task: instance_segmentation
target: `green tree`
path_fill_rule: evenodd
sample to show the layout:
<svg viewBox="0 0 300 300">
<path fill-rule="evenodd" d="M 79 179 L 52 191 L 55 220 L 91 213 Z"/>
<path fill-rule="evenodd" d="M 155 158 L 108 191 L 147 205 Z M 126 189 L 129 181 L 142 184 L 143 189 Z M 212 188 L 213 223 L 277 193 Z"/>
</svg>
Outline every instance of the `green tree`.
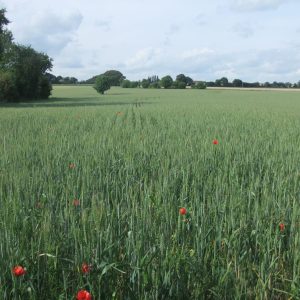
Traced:
<svg viewBox="0 0 300 300">
<path fill-rule="evenodd" d="M 168 75 L 166 76 L 162 78 L 161 77 L 160 83 L 163 88 L 167 89 L 172 87 L 173 81 L 172 77 Z"/>
<path fill-rule="evenodd" d="M 193 79 L 187 76 L 185 81 L 188 86 L 192 86 L 194 83 Z"/>
<path fill-rule="evenodd" d="M 109 70 L 102 74 L 102 75 L 108 78 L 111 86 L 120 86 L 122 82 L 126 77 L 119 71 L 115 70 Z"/>
<path fill-rule="evenodd" d="M 6 101 L 10 102 L 14 101 L 19 98 L 19 97 L 13 76 L 11 72 L 6 72 L 0 71 L 0 102 L 2 102 Z"/>
<path fill-rule="evenodd" d="M 150 80 L 148 79 L 143 79 L 141 83 L 141 86 L 144 88 L 149 88 L 150 84 Z"/>
<path fill-rule="evenodd" d="M 176 81 L 173 82 L 173 86 L 172 87 L 176 89 L 184 89 L 186 88 L 186 84 L 185 82 L 176 80 Z"/>
<path fill-rule="evenodd" d="M 137 81 L 131 81 L 130 83 L 130 87 L 133 88 L 137 88 L 139 86 L 139 82 Z"/>
<path fill-rule="evenodd" d="M 233 86 L 236 87 L 242 87 L 243 85 L 243 81 L 239 79 L 234 79 L 232 83 Z"/>
<path fill-rule="evenodd" d="M 123 80 L 121 86 L 124 88 L 130 88 L 131 87 L 131 83 L 130 80 Z"/>
<path fill-rule="evenodd" d="M 109 90 L 111 86 L 111 82 L 109 78 L 110 77 L 103 76 L 105 75 L 101 75 L 97 77 L 95 81 L 94 87 L 98 93 L 102 94 L 103 95 L 105 91 Z"/>
<path fill-rule="evenodd" d="M 13 74 L 18 93 L 21 98 L 30 99 L 36 99 L 40 97 L 46 98 L 47 98 L 50 94 L 50 91 L 46 97 L 45 90 L 51 90 L 51 85 L 48 80 L 48 87 L 46 88 L 46 81 L 47 77 L 46 72 L 47 70 L 51 70 L 52 66 L 52 61 L 46 54 L 37 52 L 30 47 L 18 45 L 14 45 L 12 49 L 11 59 L 10 64 L 10 69 Z"/>
<path fill-rule="evenodd" d="M 184 85 L 192 86 L 194 82 L 192 78 L 189 77 L 184 75 L 185 74 L 180 74 L 176 76 L 176 81 L 181 82 L 186 84 Z M 182 89 L 183 84 L 180 84 L 180 85 Z"/>
<path fill-rule="evenodd" d="M 216 86 L 221 87 L 228 87 L 229 83 L 228 79 L 225 77 L 220 78 L 222 79 L 218 79 L 215 81 L 216 85 Z"/>
<path fill-rule="evenodd" d="M 160 86 L 159 82 L 152 82 L 151 84 L 150 82 L 149 88 L 159 89 L 160 87 Z"/>
<path fill-rule="evenodd" d="M 186 76 L 184 74 L 180 74 L 176 76 L 176 81 L 181 82 L 187 83 L 186 82 Z"/>
<path fill-rule="evenodd" d="M 5 27 L 9 22 L 5 15 L 6 10 L 2 9 L 0 11 L 0 92 L 0 101 L 16 101 L 19 99 L 26 99 L 47 98 L 51 93 L 51 85 L 45 72 L 52 69 L 52 61 L 45 53 L 39 53 L 30 47 L 14 44 L 11 32 L 5 29 Z"/>
</svg>

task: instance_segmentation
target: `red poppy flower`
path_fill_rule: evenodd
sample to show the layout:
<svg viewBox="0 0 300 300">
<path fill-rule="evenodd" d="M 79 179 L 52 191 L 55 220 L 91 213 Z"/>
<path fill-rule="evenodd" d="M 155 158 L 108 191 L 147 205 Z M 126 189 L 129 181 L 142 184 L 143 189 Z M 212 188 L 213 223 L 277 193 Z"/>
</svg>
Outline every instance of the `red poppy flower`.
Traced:
<svg viewBox="0 0 300 300">
<path fill-rule="evenodd" d="M 281 232 L 283 232 L 285 228 L 285 227 L 284 223 L 280 223 L 279 226 Z"/>
<path fill-rule="evenodd" d="M 83 263 L 81 269 L 82 273 L 86 274 L 90 272 L 91 270 L 91 266 L 85 263 Z"/>
<path fill-rule="evenodd" d="M 76 165 L 74 163 L 70 163 L 69 165 L 69 169 L 74 169 Z"/>
<path fill-rule="evenodd" d="M 183 207 L 179 209 L 179 213 L 182 215 L 185 215 L 187 212 L 186 208 Z"/>
<path fill-rule="evenodd" d="M 26 269 L 25 269 L 21 266 L 15 266 L 12 270 L 13 274 L 18 277 L 21 276 L 22 276 L 26 273 Z"/>
<path fill-rule="evenodd" d="M 80 200 L 78 199 L 74 199 L 73 201 L 73 205 L 76 207 L 78 207 L 80 204 Z"/>
<path fill-rule="evenodd" d="M 214 139 L 213 142 L 214 145 L 218 145 L 218 143 L 219 143 L 217 139 Z"/>
<path fill-rule="evenodd" d="M 80 290 L 77 294 L 77 295 L 76 299 L 79 300 L 91 300 L 92 298 L 91 294 L 88 291 L 84 290 Z"/>
</svg>

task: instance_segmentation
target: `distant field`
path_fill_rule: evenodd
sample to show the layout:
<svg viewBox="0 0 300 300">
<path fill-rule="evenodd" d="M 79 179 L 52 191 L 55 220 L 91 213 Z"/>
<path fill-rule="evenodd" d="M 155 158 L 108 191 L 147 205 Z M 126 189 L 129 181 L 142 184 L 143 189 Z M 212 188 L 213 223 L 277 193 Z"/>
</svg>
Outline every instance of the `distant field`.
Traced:
<svg viewBox="0 0 300 300">
<path fill-rule="evenodd" d="M 89 86 L 55 86 L 51 100 L 0 106 L 0 299 L 74 299 L 79 288 L 89 290 L 96 299 L 300 299 L 300 96 L 295 92 L 220 90 L 156 90 L 111 88 L 106 95 L 100 96 Z M 16 264 L 28 268 L 25 276 L 13 277 L 11 270 Z M 85 261 L 92 269 L 86 274 L 82 274 L 81 266 Z M 184 206 L 188 213 L 181 216 L 178 210 Z M 219 144 L 212 144 L 215 138 Z"/>
</svg>

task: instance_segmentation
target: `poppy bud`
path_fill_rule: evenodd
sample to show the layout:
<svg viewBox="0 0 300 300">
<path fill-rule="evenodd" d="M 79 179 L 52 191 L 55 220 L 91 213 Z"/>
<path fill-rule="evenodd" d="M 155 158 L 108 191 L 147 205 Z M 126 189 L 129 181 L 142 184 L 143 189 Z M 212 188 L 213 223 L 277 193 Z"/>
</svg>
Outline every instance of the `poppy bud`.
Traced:
<svg viewBox="0 0 300 300">
<path fill-rule="evenodd" d="M 179 209 L 179 213 L 182 215 L 185 215 L 187 212 L 186 208 L 183 207 Z"/>
<path fill-rule="evenodd" d="M 91 300 L 92 298 L 91 294 L 88 291 L 84 290 L 80 290 L 77 294 L 77 295 L 76 299 L 79 300 Z"/>
<path fill-rule="evenodd" d="M 21 266 L 15 266 L 12 270 L 13 274 L 18 277 L 21 276 L 23 276 L 26 272 L 26 270 Z"/>
</svg>

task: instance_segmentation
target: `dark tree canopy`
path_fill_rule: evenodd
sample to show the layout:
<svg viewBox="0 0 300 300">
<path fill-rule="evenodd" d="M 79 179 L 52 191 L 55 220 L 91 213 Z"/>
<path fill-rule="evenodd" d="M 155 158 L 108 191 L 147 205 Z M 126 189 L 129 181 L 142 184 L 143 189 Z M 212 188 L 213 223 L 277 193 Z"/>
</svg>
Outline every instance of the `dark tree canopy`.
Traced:
<svg viewBox="0 0 300 300">
<path fill-rule="evenodd" d="M 99 76 L 104 76 L 108 78 L 111 86 L 119 86 L 121 85 L 123 80 L 127 78 L 119 71 L 115 70 L 109 70 L 102 74 L 97 75 L 92 77 L 85 81 L 86 84 L 94 84 Z"/>
<path fill-rule="evenodd" d="M 119 71 L 115 70 L 109 70 L 102 74 L 102 75 L 106 76 L 109 79 L 111 86 L 120 86 L 122 82 L 126 77 Z"/>
<path fill-rule="evenodd" d="M 162 76 L 160 83 L 163 88 L 167 89 L 172 87 L 173 81 L 172 77 L 168 75 L 163 77 Z"/>
<path fill-rule="evenodd" d="M 220 78 L 222 79 L 218 79 L 215 81 L 216 85 L 216 86 L 223 87 L 228 87 L 229 83 L 228 79 L 225 77 Z"/>
<path fill-rule="evenodd" d="M 186 76 L 184 74 L 180 74 L 176 76 L 176 81 L 181 82 L 187 83 L 186 82 Z"/>
<path fill-rule="evenodd" d="M 243 81 L 239 79 L 234 79 L 232 83 L 233 86 L 236 87 L 242 87 L 243 85 Z"/>
</svg>

